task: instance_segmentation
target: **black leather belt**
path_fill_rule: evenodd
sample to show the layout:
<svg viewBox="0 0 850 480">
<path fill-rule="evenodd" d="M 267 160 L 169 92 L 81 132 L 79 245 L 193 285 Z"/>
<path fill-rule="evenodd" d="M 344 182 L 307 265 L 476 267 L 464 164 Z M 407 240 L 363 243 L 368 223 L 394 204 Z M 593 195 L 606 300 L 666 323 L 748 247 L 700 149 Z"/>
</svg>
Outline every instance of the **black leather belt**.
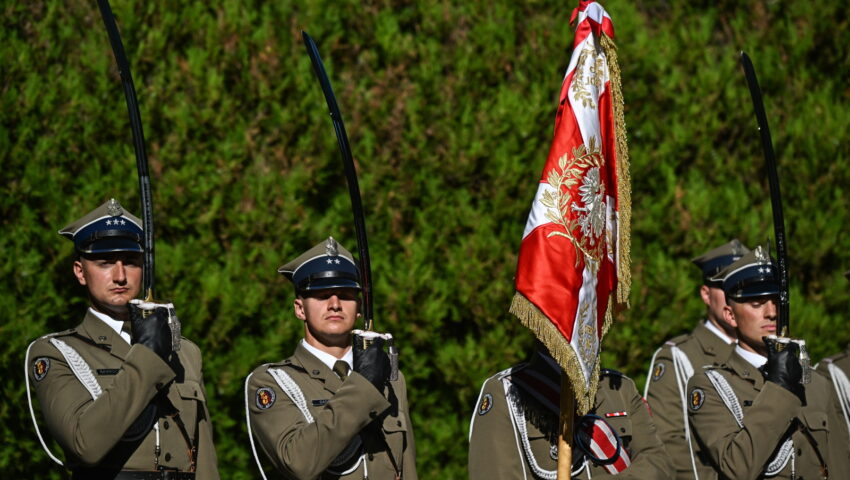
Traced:
<svg viewBox="0 0 850 480">
<path fill-rule="evenodd" d="M 163 470 L 161 471 L 120 471 L 114 480 L 195 480 L 195 472 L 183 472 L 171 470 Z"/>
</svg>

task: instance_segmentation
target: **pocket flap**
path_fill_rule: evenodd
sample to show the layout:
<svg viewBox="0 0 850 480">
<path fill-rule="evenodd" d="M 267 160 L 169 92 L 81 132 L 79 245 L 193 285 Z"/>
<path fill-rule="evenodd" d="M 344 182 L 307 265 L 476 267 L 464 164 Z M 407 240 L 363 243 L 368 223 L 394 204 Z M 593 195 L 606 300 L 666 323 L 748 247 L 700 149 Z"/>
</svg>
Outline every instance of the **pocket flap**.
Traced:
<svg viewBox="0 0 850 480">
<path fill-rule="evenodd" d="M 183 383 L 175 384 L 177 390 L 181 398 L 188 399 L 194 399 L 205 403 L 204 391 L 200 383 L 193 380 L 185 380 Z"/>
</svg>

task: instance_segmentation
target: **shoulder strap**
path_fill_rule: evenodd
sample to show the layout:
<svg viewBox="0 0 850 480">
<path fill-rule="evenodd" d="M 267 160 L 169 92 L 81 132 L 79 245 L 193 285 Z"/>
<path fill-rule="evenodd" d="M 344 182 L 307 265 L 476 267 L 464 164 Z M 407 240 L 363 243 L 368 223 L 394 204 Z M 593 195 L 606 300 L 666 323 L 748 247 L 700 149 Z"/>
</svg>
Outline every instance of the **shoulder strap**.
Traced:
<svg viewBox="0 0 850 480">
<path fill-rule="evenodd" d="M 739 401 L 733 390 L 724 376 L 715 370 L 706 370 L 705 373 L 726 406 L 735 419 L 740 429 L 743 428 L 743 411 Z M 764 472 L 766 476 L 774 476 L 781 472 L 785 467 L 790 459 L 794 457 L 794 447 L 792 438 L 788 436 L 766 467 Z"/>
</svg>

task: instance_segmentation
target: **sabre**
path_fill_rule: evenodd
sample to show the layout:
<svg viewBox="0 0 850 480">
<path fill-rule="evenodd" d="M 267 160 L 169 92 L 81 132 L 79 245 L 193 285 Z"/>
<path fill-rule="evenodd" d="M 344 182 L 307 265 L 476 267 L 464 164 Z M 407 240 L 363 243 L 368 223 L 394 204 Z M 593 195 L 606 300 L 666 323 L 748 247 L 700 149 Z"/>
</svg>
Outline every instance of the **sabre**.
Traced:
<svg viewBox="0 0 850 480">
<path fill-rule="evenodd" d="M 790 336 L 789 299 L 786 240 L 780 188 L 776 161 L 761 92 L 752 62 L 747 54 L 743 50 L 740 54 L 742 65 L 751 96 L 759 129 L 768 176 L 774 228 L 780 283 L 780 295 L 778 308 L 777 333 L 784 337 Z"/>
<path fill-rule="evenodd" d="M 320 84 L 330 112 L 344 167 L 352 207 L 359 254 L 360 271 L 362 283 L 363 301 L 362 313 L 364 318 L 366 330 L 372 330 L 373 324 L 373 309 L 370 261 L 363 209 L 357 176 L 352 155 L 342 116 L 316 44 L 306 31 L 302 31 L 302 37 L 316 75 Z"/>
<path fill-rule="evenodd" d="M 149 302 L 153 297 L 154 283 L 154 231 L 150 180 L 142 126 L 135 90 L 130 68 L 112 10 L 108 0 L 98 0 L 98 4 L 101 14 L 119 70 L 129 114 L 138 174 L 142 209 L 142 216 L 144 235 L 143 273 L 143 290 Z"/>
</svg>

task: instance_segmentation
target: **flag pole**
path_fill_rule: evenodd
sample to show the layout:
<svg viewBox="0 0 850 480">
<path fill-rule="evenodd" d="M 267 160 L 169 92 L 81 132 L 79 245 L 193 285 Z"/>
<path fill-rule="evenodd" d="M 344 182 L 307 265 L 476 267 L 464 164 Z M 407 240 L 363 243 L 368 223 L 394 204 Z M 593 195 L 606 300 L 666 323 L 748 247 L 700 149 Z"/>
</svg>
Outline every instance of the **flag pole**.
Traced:
<svg viewBox="0 0 850 480">
<path fill-rule="evenodd" d="M 558 442 L 558 453 L 557 476 L 557 480 L 568 480 L 571 478 L 572 456 L 573 421 L 575 414 L 575 394 L 573 390 L 572 383 L 569 379 L 566 373 L 562 371 L 561 378 L 560 411 L 560 428 Z"/>
</svg>

